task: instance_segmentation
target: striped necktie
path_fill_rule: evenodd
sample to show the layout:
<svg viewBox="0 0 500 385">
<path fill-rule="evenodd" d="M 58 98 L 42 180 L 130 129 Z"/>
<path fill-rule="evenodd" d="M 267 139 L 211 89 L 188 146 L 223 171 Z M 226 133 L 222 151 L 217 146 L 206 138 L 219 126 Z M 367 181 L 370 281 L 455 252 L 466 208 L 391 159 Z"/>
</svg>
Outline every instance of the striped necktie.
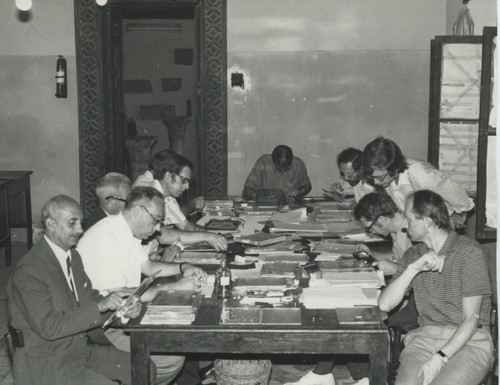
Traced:
<svg viewBox="0 0 500 385">
<path fill-rule="evenodd" d="M 76 293 L 72 277 L 71 262 L 70 256 L 68 254 L 66 261 L 67 269 L 67 273 L 69 280 L 70 285 L 72 290 L 76 298 Z"/>
</svg>

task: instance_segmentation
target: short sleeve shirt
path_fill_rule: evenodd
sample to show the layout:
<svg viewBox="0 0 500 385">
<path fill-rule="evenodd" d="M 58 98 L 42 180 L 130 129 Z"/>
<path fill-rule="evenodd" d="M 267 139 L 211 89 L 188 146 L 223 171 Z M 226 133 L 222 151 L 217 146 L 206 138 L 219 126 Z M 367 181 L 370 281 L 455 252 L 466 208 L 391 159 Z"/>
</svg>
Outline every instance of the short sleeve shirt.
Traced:
<svg viewBox="0 0 500 385">
<path fill-rule="evenodd" d="M 186 218 L 181 209 L 176 198 L 169 196 L 165 196 L 164 200 L 165 204 L 165 212 L 164 225 L 173 225 L 185 222 Z M 160 182 L 154 178 L 153 174 L 148 170 L 146 172 L 139 176 L 136 180 L 133 185 L 134 187 L 139 186 L 152 187 L 156 189 L 161 193 L 165 195 Z"/>
<path fill-rule="evenodd" d="M 148 258 L 147 252 L 141 244 L 141 240 L 135 237 L 122 214 L 117 214 L 103 219 L 86 231 L 78 243 L 77 250 L 80 254 L 87 274 L 92 282 L 92 286 L 103 294 L 110 289 L 121 287 L 135 287 L 139 285 L 141 277 L 141 266 Z"/>
<path fill-rule="evenodd" d="M 452 326 L 457 327 L 462 324 L 463 309 L 462 302 L 463 297 L 483 296 L 479 317 L 481 325 L 488 325 L 491 307 L 491 288 L 488 273 L 486 260 L 477 242 L 453 232 L 451 232 L 438 254 L 446 257 L 442 273 L 429 271 L 417 274 L 412 282 L 418 313 L 418 325 Z M 409 265 L 430 250 L 425 244 L 419 243 L 406 251 L 398 263 L 397 270 L 394 279 L 400 276 Z"/>
<path fill-rule="evenodd" d="M 244 188 L 251 188 L 255 190 L 259 190 L 265 188 L 279 188 L 287 195 L 291 189 L 302 190 L 309 189 L 311 184 L 307 172 L 306 165 L 299 157 L 293 157 L 292 163 L 290 169 L 284 172 L 278 171 L 270 154 L 265 154 L 258 159 L 250 172 L 244 185 Z"/>
</svg>

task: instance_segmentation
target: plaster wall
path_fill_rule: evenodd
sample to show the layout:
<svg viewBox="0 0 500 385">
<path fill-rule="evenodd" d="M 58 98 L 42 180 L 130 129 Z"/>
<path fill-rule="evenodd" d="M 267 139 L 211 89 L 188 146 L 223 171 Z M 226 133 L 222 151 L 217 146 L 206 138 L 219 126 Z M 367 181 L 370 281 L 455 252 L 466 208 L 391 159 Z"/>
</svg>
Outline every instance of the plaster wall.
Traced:
<svg viewBox="0 0 500 385">
<path fill-rule="evenodd" d="M 228 3 L 228 147 L 229 167 L 228 194 L 240 194 L 247 175 L 257 158 L 263 153 L 268 153 L 281 142 L 294 148 L 294 153 L 305 161 L 313 186 L 310 195 L 321 195 L 321 190 L 339 179 L 335 157 L 344 148 L 353 146 L 361 149 L 379 134 L 397 141 L 406 155 L 427 159 L 430 40 L 436 35 L 445 34 L 446 4 L 429 0 L 417 2 L 403 2 L 396 0 L 377 2 L 366 1 L 294 0 L 233 0 Z M 244 73 L 245 88 L 231 87 L 231 73 Z"/>
<path fill-rule="evenodd" d="M 75 53 L 74 15 L 73 2 L 66 0 L 52 0 L 43 2 L 35 1 L 28 21 L 21 21 L 13 1 L 0 2 L 0 85 L 0 170 L 32 170 L 31 183 L 32 206 L 34 221 L 39 219 L 42 205 L 48 198 L 61 193 L 69 195 L 79 201 L 79 168 L 78 113 Z M 55 97 L 55 76 L 57 55 L 65 55 L 68 66 L 68 99 L 59 99 Z"/>
</svg>

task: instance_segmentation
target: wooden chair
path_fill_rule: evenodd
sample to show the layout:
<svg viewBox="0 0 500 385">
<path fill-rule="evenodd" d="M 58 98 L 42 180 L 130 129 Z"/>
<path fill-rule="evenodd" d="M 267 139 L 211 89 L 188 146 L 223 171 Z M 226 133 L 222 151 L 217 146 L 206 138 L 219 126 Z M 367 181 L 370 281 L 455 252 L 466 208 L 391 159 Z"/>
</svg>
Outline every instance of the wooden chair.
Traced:
<svg viewBox="0 0 500 385">
<path fill-rule="evenodd" d="M 388 374 L 388 385 L 393 385 L 397 374 L 397 370 L 399 367 L 399 356 L 404 347 L 403 339 L 406 333 L 415 328 L 418 327 L 417 318 L 418 316 L 416 308 L 415 299 L 412 291 L 409 296 L 405 307 L 394 313 L 390 314 L 386 322 L 388 329 L 390 342 L 389 351 Z"/>
</svg>

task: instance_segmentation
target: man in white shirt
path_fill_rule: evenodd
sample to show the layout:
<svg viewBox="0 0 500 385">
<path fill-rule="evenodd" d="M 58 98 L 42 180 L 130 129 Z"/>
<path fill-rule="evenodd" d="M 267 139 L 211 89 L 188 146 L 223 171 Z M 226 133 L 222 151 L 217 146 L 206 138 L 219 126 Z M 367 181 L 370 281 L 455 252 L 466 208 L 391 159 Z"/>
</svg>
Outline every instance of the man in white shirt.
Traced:
<svg viewBox="0 0 500 385">
<path fill-rule="evenodd" d="M 188 189 L 191 178 L 193 166 L 192 162 L 183 156 L 169 151 L 161 151 L 153 156 L 150 161 L 149 168 L 145 173 L 138 177 L 132 186 L 146 186 L 153 187 L 164 195 L 165 211 L 164 227 L 159 238 L 160 243 L 165 244 L 172 244 L 179 240 L 185 245 L 203 242 L 207 242 L 218 251 L 227 249 L 227 240 L 221 235 L 204 231 L 204 229 L 188 221 L 181 209 L 176 198 L 180 197 L 182 193 Z"/>
<path fill-rule="evenodd" d="M 126 199 L 131 190 L 131 183 L 128 177 L 122 173 L 110 172 L 101 178 L 96 187 L 96 194 L 98 198 L 98 206 L 84 221 L 85 229 L 89 228 L 100 220 L 110 215 L 115 215 L 121 212 L 124 208 Z"/>
<path fill-rule="evenodd" d="M 429 163 L 416 159 L 406 158 L 397 144 L 391 140 L 382 137 L 378 137 L 366 146 L 363 153 L 363 172 L 366 177 L 372 180 L 374 185 L 384 188 L 394 201 L 400 210 L 404 211 L 407 198 L 416 191 L 426 189 L 434 192 L 442 197 L 445 202 L 450 216 L 452 229 L 459 229 L 464 227 L 468 212 L 474 208 L 474 202 L 467 194 L 465 190 L 442 172 Z"/>
<path fill-rule="evenodd" d="M 126 291 L 139 285 L 141 273 L 147 276 L 157 273 L 158 276 L 172 276 L 180 274 L 184 277 L 175 282 L 151 288 L 140 298 L 144 301 L 150 301 L 159 290 L 197 290 L 206 280 L 206 273 L 194 266 L 184 263 L 165 263 L 149 259 L 146 250 L 141 244 L 141 240 L 150 238 L 155 232 L 159 231 L 164 218 L 164 204 L 163 195 L 155 189 L 150 187 L 136 187 L 128 196 L 122 213 L 102 219 L 88 230 L 79 241 L 77 249 L 82 256 L 85 269 L 96 289 L 102 293 Z M 153 355 L 152 359 L 157 367 L 157 384 L 169 384 L 181 370 L 184 363 L 184 356 Z M 121 329 L 108 329 L 105 333 L 108 338 L 118 349 L 130 351 L 130 339 Z"/>
</svg>

